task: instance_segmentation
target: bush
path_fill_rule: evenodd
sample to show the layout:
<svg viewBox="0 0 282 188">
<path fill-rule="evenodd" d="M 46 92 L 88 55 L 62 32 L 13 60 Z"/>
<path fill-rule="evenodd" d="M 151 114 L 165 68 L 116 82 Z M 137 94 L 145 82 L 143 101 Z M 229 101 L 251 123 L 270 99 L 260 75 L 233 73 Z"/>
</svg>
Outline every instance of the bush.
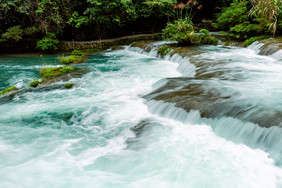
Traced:
<svg viewBox="0 0 282 188">
<path fill-rule="evenodd" d="M 37 44 L 37 48 L 39 48 L 44 51 L 47 50 L 57 50 L 58 48 L 59 41 L 57 39 L 55 35 L 56 34 L 50 33 L 49 32 L 47 36 L 42 38 L 42 40 L 38 41 Z"/>
<path fill-rule="evenodd" d="M 164 56 L 168 54 L 171 50 L 172 49 L 167 46 L 162 46 L 160 47 L 159 47 L 157 52 L 162 56 Z"/>
<path fill-rule="evenodd" d="M 74 63 L 74 62 L 79 60 L 80 58 L 77 56 L 72 55 L 68 57 L 60 57 L 60 62 L 63 64 L 69 64 Z"/>
<path fill-rule="evenodd" d="M 190 40 L 193 38 L 194 33 L 194 29 L 192 24 L 193 23 L 189 21 L 184 19 L 180 19 L 175 21 L 172 23 L 168 23 L 165 29 L 163 29 L 163 39 L 167 39 L 174 40 L 178 41 L 179 43 L 190 44 L 194 41 Z"/>
<path fill-rule="evenodd" d="M 246 0 L 234 0 L 234 2 L 229 5 L 231 6 L 224 8 L 222 13 L 217 15 L 217 23 L 213 24 L 213 26 L 219 29 L 228 30 L 236 25 L 244 22 L 247 21 L 248 17 L 248 11 L 247 7 L 248 1 Z"/>
<path fill-rule="evenodd" d="M 72 55 L 78 56 L 82 56 L 83 54 L 81 50 L 74 50 L 73 52 L 72 50 Z"/>
<path fill-rule="evenodd" d="M 37 80 L 30 82 L 29 85 L 30 87 L 34 87 L 34 88 L 38 86 L 39 85 L 39 81 Z"/>
<path fill-rule="evenodd" d="M 206 29 L 202 29 L 198 32 L 205 34 L 203 35 L 208 35 L 209 37 L 210 34 L 208 30 Z"/>
<path fill-rule="evenodd" d="M 0 92 L 0 96 L 3 95 L 4 95 L 12 91 L 16 90 L 18 89 L 14 86 L 12 86 Z"/>
<path fill-rule="evenodd" d="M 42 76 L 43 81 L 50 79 L 53 79 L 54 78 L 62 75 L 65 74 L 72 72 L 73 72 L 76 70 L 72 67 L 68 66 L 64 66 L 62 67 L 55 67 L 45 68 L 40 71 L 40 75 Z"/>
<path fill-rule="evenodd" d="M 68 83 L 64 85 L 66 89 L 70 89 L 73 88 L 74 84 L 75 83 Z"/>
<path fill-rule="evenodd" d="M 21 40 L 23 35 L 23 30 L 22 30 L 20 25 L 16 26 L 15 26 L 8 28 L 6 32 L 2 34 L 2 37 L 3 39 L 17 42 Z"/>
</svg>

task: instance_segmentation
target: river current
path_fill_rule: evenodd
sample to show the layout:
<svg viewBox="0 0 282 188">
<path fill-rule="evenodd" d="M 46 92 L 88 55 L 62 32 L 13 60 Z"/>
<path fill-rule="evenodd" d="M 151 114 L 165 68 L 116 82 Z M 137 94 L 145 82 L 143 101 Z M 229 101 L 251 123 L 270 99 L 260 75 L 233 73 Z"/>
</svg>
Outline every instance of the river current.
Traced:
<svg viewBox="0 0 282 188">
<path fill-rule="evenodd" d="M 40 78 L 39 69 L 50 66 L 59 66 L 58 56 L 41 56 L 36 54 L 0 56 L 0 90 L 13 85 L 25 91 L 9 100 L 0 100 L 0 188 L 18 188 L 57 187 L 61 188 L 94 187 L 130 187 L 207 188 L 282 188 L 282 148 L 282 131 L 279 125 L 264 127 L 246 117 L 237 116 L 231 117 L 225 114 L 214 117 L 201 117 L 198 110 L 191 110 L 189 113 L 172 103 L 145 97 L 153 91 L 165 85 L 169 79 L 182 77 L 194 78 L 199 69 L 186 58 L 175 56 L 159 57 L 154 50 L 147 52 L 140 49 L 126 46 L 124 50 L 110 50 L 89 56 L 86 62 L 76 66 L 87 69 L 87 73 L 79 77 L 66 81 L 61 81 L 55 84 L 75 83 L 75 87 L 68 90 L 62 87 L 56 87 L 52 89 L 29 89 L 28 82 Z M 269 111 L 282 112 L 282 63 L 280 58 L 257 55 L 255 47 L 249 49 L 236 47 L 227 48 L 222 46 L 198 46 L 203 53 L 192 56 L 204 63 L 225 62 L 221 64 L 213 64 L 205 71 L 214 72 L 221 69 L 225 72 L 222 77 L 193 80 L 193 84 L 201 84 L 208 88 L 217 88 L 223 96 L 232 96 L 228 104 L 239 104 L 243 109 L 245 104 L 251 104 L 256 109 L 265 109 Z M 253 117 L 253 111 L 248 115 Z"/>
</svg>

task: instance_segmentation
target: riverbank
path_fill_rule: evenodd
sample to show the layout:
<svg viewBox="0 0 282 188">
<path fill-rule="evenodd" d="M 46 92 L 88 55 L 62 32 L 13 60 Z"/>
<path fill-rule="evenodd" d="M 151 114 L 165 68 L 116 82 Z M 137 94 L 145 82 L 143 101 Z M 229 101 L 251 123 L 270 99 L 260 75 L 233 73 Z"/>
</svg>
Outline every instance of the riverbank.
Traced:
<svg viewBox="0 0 282 188">
<path fill-rule="evenodd" d="M 153 34 L 144 34 L 128 36 L 120 37 L 119 38 L 107 39 L 91 41 L 60 41 L 58 47 L 58 51 L 54 51 L 53 53 L 57 53 L 75 50 L 96 49 L 103 49 L 108 48 L 113 46 L 124 45 L 128 45 L 134 42 L 144 40 L 159 40 L 161 39 L 161 35 L 160 33 L 157 33 Z M 7 53 L 31 52 L 38 52 L 45 53 L 36 48 L 36 45 L 39 40 L 29 39 L 23 39 L 23 40 L 17 43 L 9 44 L 0 43 L 0 54 Z"/>
</svg>

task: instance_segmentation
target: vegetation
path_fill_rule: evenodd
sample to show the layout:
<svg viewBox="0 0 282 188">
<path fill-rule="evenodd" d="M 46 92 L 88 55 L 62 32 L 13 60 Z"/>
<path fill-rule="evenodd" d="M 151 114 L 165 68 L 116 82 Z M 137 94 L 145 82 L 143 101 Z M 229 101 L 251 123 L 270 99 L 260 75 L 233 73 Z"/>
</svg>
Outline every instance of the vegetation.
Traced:
<svg viewBox="0 0 282 188">
<path fill-rule="evenodd" d="M 73 55 L 72 55 L 68 57 L 60 57 L 60 62 L 63 64 L 71 64 L 75 62 L 80 60 L 81 57 Z"/>
<path fill-rule="evenodd" d="M 162 55 L 160 56 L 165 56 L 166 55 L 170 52 L 171 52 L 172 49 L 167 46 L 162 46 L 158 48 L 158 54 Z"/>
<path fill-rule="evenodd" d="M 215 40 L 206 35 L 200 37 L 195 34 L 198 28 L 206 28 L 201 26 L 194 27 L 196 23 L 211 25 L 207 20 L 215 20 L 213 26 L 218 30 L 223 30 L 228 32 L 229 36 L 235 38 L 242 40 L 255 36 L 270 34 L 274 36 L 281 33 L 282 29 L 281 16 L 281 0 L 211 0 L 207 1 L 201 0 L 95 0 L 83 0 L 79 1 L 71 0 L 39 0 L 35 1 L 25 0 L 5 0 L 0 2 L 0 38 L 1 46 L 12 46 L 8 44 L 18 43 L 25 39 L 38 39 L 37 48 L 44 51 L 52 51 L 58 49 L 59 40 L 91 40 L 117 37 L 134 33 L 146 33 L 159 32 L 164 28 L 164 39 L 176 40 L 184 44 L 206 43 L 215 43 Z M 74 51 L 73 56 L 81 56 L 81 51 Z"/>
<path fill-rule="evenodd" d="M 74 87 L 73 86 L 76 84 L 72 83 L 68 83 L 64 85 L 66 89 L 70 89 Z"/>
<path fill-rule="evenodd" d="M 55 34 L 51 33 L 48 33 L 48 36 L 45 37 L 44 36 L 42 40 L 38 41 L 37 46 L 37 48 L 39 48 L 44 51 L 47 50 L 56 50 L 58 49 L 57 45 L 58 47 L 59 42 L 56 37 Z"/>
<path fill-rule="evenodd" d="M 18 89 L 14 86 L 12 86 L 0 92 L 0 96 L 3 95 L 4 95 L 10 92 L 17 90 Z"/>
<path fill-rule="evenodd" d="M 229 7 L 223 8 L 223 12 L 219 14 L 218 13 L 216 23 L 212 25 L 218 29 L 228 30 L 230 36 L 236 38 L 241 39 L 245 39 L 257 35 L 266 35 L 271 33 L 275 36 L 277 29 L 281 23 L 281 18 L 279 21 L 279 16 L 281 13 L 281 4 L 280 0 L 234 0 Z M 251 9 L 248 7 L 252 7 Z"/>
<path fill-rule="evenodd" d="M 35 80 L 29 83 L 30 88 L 31 87 L 35 87 L 34 88 L 38 86 L 39 85 L 39 81 L 37 80 Z"/>
<path fill-rule="evenodd" d="M 250 45 L 256 41 L 257 41 L 261 40 L 266 39 L 271 37 L 269 36 L 262 35 L 264 36 L 260 36 L 252 37 L 244 41 L 244 46 L 246 47 Z"/>
<path fill-rule="evenodd" d="M 81 50 L 73 50 L 72 53 L 72 55 L 78 56 L 82 56 L 83 54 Z"/>
<path fill-rule="evenodd" d="M 42 76 L 42 80 L 45 81 L 49 79 L 52 79 L 59 76 L 69 73 L 73 72 L 76 70 L 72 67 L 68 66 L 65 66 L 61 67 L 55 67 L 45 68 L 40 71 L 40 75 Z"/>
</svg>

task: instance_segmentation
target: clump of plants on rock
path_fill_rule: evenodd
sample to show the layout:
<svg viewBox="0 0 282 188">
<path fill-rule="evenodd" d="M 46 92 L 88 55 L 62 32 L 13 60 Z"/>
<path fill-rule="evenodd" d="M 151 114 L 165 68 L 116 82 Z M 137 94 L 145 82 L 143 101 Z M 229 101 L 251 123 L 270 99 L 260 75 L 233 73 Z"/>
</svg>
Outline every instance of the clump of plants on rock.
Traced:
<svg viewBox="0 0 282 188">
<path fill-rule="evenodd" d="M 69 73 L 73 72 L 76 70 L 73 67 L 69 66 L 64 66 L 62 67 L 53 67 L 45 68 L 41 70 L 40 69 L 40 74 L 42 77 L 42 81 L 45 81 L 49 79 L 52 79 L 59 76 Z"/>
<path fill-rule="evenodd" d="M 172 49 L 167 46 L 163 46 L 159 47 L 157 51 L 159 55 L 160 54 L 162 56 L 164 56 L 168 54 L 170 52 L 171 52 Z"/>
<path fill-rule="evenodd" d="M 203 34 L 196 34 L 193 24 L 192 20 L 194 15 L 197 10 L 201 10 L 202 6 L 197 1 L 193 0 L 189 0 L 185 3 L 181 2 L 182 3 L 175 4 L 173 5 L 175 10 L 176 18 L 178 18 L 174 21 L 168 23 L 165 29 L 163 29 L 163 39 L 168 39 L 178 41 L 180 45 L 201 44 L 217 44 L 217 39 L 211 36 L 208 30 L 202 30 Z"/>
<path fill-rule="evenodd" d="M 37 80 L 35 80 L 29 83 L 30 88 L 31 87 L 35 87 L 34 88 L 38 86 L 39 85 L 39 81 Z"/>
<path fill-rule="evenodd" d="M 66 89 L 70 89 L 74 87 L 73 86 L 76 84 L 72 83 L 68 83 L 64 85 Z"/>
<path fill-rule="evenodd" d="M 12 86 L 0 92 L 0 96 L 4 95 L 13 91 L 17 90 L 18 89 L 14 86 Z"/>
</svg>

